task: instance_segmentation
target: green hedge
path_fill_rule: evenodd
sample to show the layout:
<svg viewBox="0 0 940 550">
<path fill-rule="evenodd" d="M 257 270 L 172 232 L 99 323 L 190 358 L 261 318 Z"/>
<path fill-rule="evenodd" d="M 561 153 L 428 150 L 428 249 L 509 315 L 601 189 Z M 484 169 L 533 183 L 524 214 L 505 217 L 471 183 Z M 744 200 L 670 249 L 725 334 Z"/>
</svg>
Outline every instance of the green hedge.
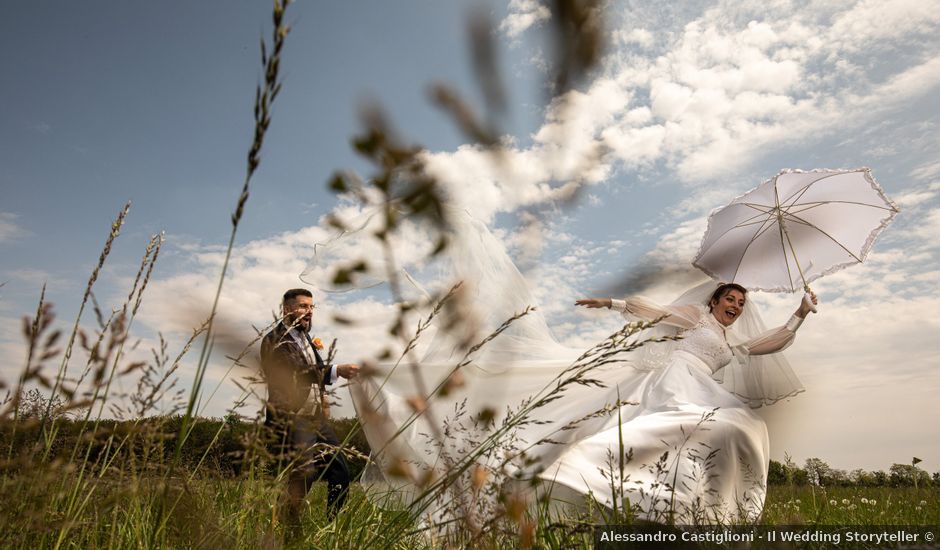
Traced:
<svg viewBox="0 0 940 550">
<path fill-rule="evenodd" d="M 163 471 L 172 461 L 183 419 L 181 415 L 150 417 L 137 420 L 101 420 L 93 433 L 93 422 L 83 426 L 83 422 L 66 418 L 59 418 L 55 424 L 56 431 L 48 446 L 48 455 L 38 422 L 31 420 L 20 421 L 14 424 L 12 420 L 0 421 L 0 452 L 14 459 L 4 462 L 3 469 L 15 470 L 38 460 L 45 454 L 49 460 L 84 462 L 97 469 L 107 464 L 122 471 L 145 474 L 150 471 Z M 246 441 L 253 441 L 258 425 L 231 416 L 224 419 L 196 418 L 189 436 L 181 449 L 180 464 L 184 469 L 205 476 L 237 477 L 243 472 Z M 339 440 L 365 456 L 370 452 L 368 442 L 359 428 L 358 420 L 353 418 L 330 420 Z M 357 479 L 365 465 L 365 460 L 347 456 L 352 478 Z"/>
</svg>

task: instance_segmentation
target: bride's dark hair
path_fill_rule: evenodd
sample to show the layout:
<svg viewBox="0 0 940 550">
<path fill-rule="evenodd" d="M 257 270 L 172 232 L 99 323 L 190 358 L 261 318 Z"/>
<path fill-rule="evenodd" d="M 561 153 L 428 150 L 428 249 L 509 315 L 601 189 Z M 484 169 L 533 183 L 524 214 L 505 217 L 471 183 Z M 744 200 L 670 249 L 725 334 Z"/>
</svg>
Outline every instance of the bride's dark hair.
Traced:
<svg viewBox="0 0 940 550">
<path fill-rule="evenodd" d="M 746 298 L 747 294 L 747 289 L 740 285 L 735 283 L 723 283 L 715 290 L 708 302 L 709 311 L 711 311 L 715 302 L 720 300 L 724 295 L 733 290 L 741 292 Z"/>
</svg>

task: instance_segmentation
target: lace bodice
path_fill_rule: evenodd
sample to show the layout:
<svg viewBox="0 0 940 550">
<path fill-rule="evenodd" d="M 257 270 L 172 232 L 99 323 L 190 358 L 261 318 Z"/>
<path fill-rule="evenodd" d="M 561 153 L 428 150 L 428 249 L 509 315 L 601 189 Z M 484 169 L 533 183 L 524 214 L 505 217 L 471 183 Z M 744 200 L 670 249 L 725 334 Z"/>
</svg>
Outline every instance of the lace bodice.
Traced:
<svg viewBox="0 0 940 550">
<path fill-rule="evenodd" d="M 626 300 L 612 300 L 611 306 L 627 315 L 648 320 L 661 319 L 662 324 L 678 328 L 682 337 L 674 349 L 690 353 L 704 362 L 713 373 L 729 364 L 735 356 L 746 362 L 746 356 L 774 353 L 783 350 L 793 342 L 795 330 L 803 320 L 794 315 L 787 324 L 764 332 L 743 342 L 729 342 L 726 330 L 710 312 L 707 307 L 701 304 L 692 304 L 661 306 L 641 297 L 632 297 Z"/>
<path fill-rule="evenodd" d="M 703 314 L 695 325 L 679 333 L 682 339 L 678 341 L 675 350 L 688 352 L 700 359 L 714 372 L 728 364 L 733 358 L 733 353 L 727 342 L 724 329 L 712 315 Z"/>
</svg>

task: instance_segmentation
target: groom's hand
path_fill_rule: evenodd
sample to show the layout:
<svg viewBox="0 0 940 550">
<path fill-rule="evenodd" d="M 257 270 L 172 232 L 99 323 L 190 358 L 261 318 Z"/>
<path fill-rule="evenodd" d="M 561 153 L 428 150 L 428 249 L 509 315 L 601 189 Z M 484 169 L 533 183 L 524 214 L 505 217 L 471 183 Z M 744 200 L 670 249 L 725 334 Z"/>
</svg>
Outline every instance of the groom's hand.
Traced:
<svg viewBox="0 0 940 550">
<path fill-rule="evenodd" d="M 348 379 L 353 379 L 357 377 L 359 373 L 360 367 L 354 364 L 342 364 L 337 366 L 337 374 L 341 377 Z"/>
</svg>

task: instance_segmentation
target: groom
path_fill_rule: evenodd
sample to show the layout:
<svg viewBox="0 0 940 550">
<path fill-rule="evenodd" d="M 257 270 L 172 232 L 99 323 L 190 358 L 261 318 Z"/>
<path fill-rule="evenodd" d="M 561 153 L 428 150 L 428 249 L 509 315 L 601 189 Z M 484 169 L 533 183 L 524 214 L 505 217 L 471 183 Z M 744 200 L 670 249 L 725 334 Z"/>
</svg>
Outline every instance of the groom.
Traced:
<svg viewBox="0 0 940 550">
<path fill-rule="evenodd" d="M 339 376 L 350 380 L 358 375 L 359 367 L 353 364 L 327 365 L 321 356 L 322 344 L 319 338 L 311 339 L 309 334 L 314 307 L 312 292 L 305 289 L 291 289 L 284 293 L 282 303 L 283 320 L 263 337 L 261 345 L 261 367 L 268 389 L 265 423 L 274 444 L 275 455 L 289 463 L 289 470 L 283 520 L 290 524 L 297 525 L 304 498 L 315 480 L 324 479 L 328 485 L 327 509 L 329 518 L 333 519 L 345 502 L 349 483 L 349 471 L 342 453 L 335 451 L 339 444 L 337 436 L 327 420 L 323 405 L 325 385 L 334 383 Z"/>
</svg>

